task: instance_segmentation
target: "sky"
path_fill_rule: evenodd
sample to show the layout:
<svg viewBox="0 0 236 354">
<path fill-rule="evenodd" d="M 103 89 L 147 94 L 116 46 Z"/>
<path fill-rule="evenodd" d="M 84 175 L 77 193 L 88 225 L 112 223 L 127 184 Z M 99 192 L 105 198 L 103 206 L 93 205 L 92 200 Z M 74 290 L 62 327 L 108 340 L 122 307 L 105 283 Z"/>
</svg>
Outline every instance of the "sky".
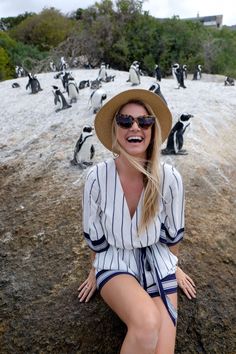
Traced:
<svg viewBox="0 0 236 354">
<path fill-rule="evenodd" d="M 147 10 L 153 16 L 161 18 L 179 16 L 182 20 L 183 18 L 196 17 L 198 13 L 200 16 L 223 15 L 223 25 L 235 25 L 236 21 L 235 0 L 180 0 L 143 0 L 143 10 Z M 45 7 L 54 7 L 60 10 L 64 13 L 69 13 L 79 8 L 86 8 L 94 4 L 96 0 L 17 0 L 0 0 L 0 18 L 3 17 L 17 16 L 26 12 L 32 12 L 39 13 Z"/>
</svg>

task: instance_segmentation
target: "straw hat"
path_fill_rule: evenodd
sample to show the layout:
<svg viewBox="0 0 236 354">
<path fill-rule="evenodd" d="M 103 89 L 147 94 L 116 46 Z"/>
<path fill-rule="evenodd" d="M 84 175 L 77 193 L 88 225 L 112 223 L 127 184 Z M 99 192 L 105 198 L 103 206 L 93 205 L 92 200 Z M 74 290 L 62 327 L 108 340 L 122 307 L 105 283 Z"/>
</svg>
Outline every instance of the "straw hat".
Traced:
<svg viewBox="0 0 236 354">
<path fill-rule="evenodd" d="M 141 101 L 145 104 L 149 105 L 157 118 L 159 122 L 161 129 L 162 142 L 164 142 L 168 135 L 170 131 L 172 124 L 172 116 L 170 111 L 164 101 L 156 94 L 148 90 L 144 89 L 130 89 L 120 93 L 113 97 L 105 104 L 101 108 L 96 115 L 94 123 L 96 133 L 98 138 L 105 147 L 111 151 L 112 151 L 112 124 L 114 117 L 119 108 L 132 100 L 137 100 Z"/>
</svg>

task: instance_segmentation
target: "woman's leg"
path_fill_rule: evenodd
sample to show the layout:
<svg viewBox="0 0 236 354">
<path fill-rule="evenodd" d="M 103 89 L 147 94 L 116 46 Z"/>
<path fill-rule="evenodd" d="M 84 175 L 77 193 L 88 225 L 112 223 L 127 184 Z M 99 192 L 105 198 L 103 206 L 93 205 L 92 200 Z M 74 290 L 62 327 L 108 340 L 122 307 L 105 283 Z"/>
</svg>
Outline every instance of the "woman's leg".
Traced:
<svg viewBox="0 0 236 354">
<path fill-rule="evenodd" d="M 152 298 L 158 310 L 161 315 L 161 323 L 158 340 L 157 346 L 155 354 L 174 354 L 175 347 L 176 333 L 176 328 L 173 323 L 171 319 L 161 298 L 159 297 L 154 297 L 156 298 Z M 167 295 L 175 308 L 177 309 L 177 293 L 175 293 Z"/>
<path fill-rule="evenodd" d="M 121 349 L 121 354 L 155 354 L 159 332 L 161 324 L 161 317 L 159 308 L 152 299 L 133 276 L 126 274 L 121 274 L 113 277 L 101 288 L 101 295 L 104 300 L 121 319 L 127 326 L 128 330 Z"/>
</svg>

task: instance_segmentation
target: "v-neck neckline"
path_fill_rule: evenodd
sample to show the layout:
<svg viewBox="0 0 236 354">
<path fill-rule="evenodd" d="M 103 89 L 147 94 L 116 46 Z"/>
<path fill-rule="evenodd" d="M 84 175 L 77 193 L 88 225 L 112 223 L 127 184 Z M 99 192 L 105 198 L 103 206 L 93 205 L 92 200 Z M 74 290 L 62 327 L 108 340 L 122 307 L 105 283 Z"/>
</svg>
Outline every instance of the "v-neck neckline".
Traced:
<svg viewBox="0 0 236 354">
<path fill-rule="evenodd" d="M 129 207 L 124 191 L 121 181 L 118 171 L 116 167 L 115 159 L 113 159 L 114 167 L 117 178 L 118 183 L 119 185 L 119 187 L 122 193 L 125 205 L 128 211 L 128 214 L 130 218 L 131 222 L 132 222 L 135 217 L 136 217 L 137 211 L 141 202 L 142 198 L 143 198 L 144 188 L 143 188 L 141 193 L 136 207 L 132 216 L 131 217 L 131 213 Z"/>
</svg>

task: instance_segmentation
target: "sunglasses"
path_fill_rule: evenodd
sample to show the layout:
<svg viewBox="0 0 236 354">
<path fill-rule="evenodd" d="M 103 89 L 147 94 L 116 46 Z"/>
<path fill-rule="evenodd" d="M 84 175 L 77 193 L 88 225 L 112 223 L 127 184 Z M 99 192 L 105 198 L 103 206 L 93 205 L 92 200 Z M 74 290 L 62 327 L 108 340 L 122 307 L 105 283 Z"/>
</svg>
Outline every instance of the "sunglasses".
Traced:
<svg viewBox="0 0 236 354">
<path fill-rule="evenodd" d="M 140 129 L 147 129 L 151 127 L 154 123 L 155 121 L 155 117 L 150 115 L 145 115 L 134 118 L 133 116 L 124 114 L 118 113 L 115 118 L 116 122 L 118 126 L 124 129 L 128 129 L 132 127 L 133 123 L 136 122 Z"/>
</svg>

